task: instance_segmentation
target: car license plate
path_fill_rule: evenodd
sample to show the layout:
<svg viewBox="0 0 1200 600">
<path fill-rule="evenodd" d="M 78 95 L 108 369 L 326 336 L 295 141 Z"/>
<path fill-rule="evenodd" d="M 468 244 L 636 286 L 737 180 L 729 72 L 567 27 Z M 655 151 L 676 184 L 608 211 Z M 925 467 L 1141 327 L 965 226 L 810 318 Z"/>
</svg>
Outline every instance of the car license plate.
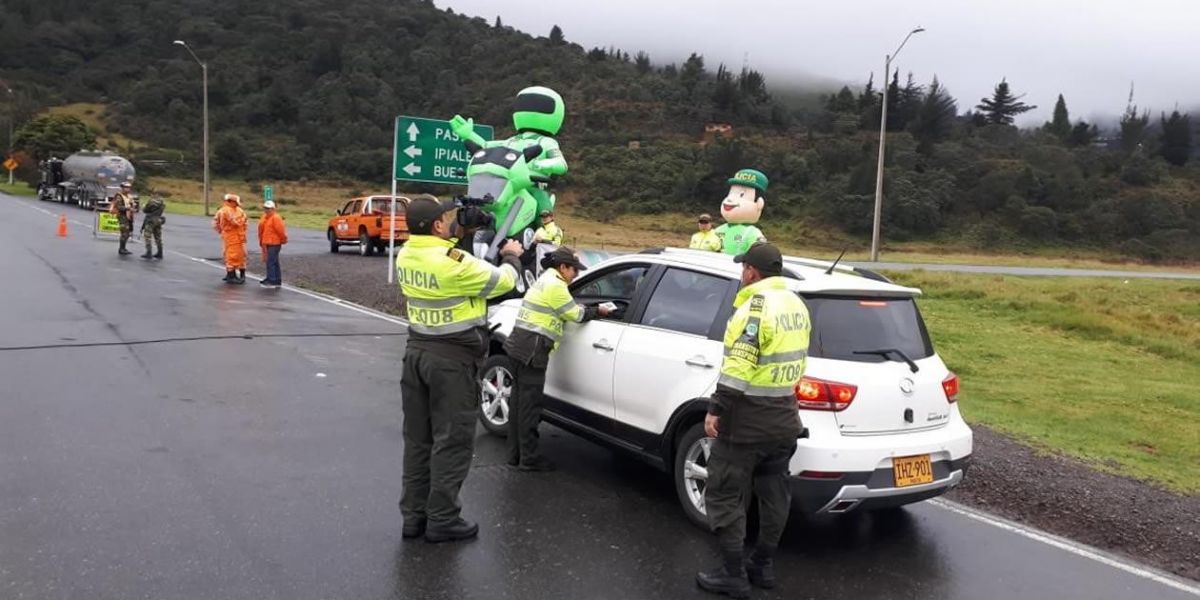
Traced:
<svg viewBox="0 0 1200 600">
<path fill-rule="evenodd" d="M 930 457 L 927 453 L 923 455 L 893 458 L 893 473 L 896 487 L 904 487 L 928 483 L 934 481 Z"/>
</svg>

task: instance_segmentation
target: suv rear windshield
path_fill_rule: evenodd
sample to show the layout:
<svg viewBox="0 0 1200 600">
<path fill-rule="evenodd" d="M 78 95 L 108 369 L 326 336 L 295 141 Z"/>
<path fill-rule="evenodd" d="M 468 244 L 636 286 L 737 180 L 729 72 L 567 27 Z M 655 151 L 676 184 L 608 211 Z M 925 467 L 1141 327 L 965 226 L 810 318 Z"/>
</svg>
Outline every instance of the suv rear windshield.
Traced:
<svg viewBox="0 0 1200 600">
<path fill-rule="evenodd" d="M 854 354 L 866 350 L 898 349 L 914 361 L 934 354 L 928 334 L 914 301 L 908 298 L 805 297 L 813 326 L 808 354 L 812 357 L 862 362 L 881 362 L 888 359 L 877 354 Z"/>
</svg>

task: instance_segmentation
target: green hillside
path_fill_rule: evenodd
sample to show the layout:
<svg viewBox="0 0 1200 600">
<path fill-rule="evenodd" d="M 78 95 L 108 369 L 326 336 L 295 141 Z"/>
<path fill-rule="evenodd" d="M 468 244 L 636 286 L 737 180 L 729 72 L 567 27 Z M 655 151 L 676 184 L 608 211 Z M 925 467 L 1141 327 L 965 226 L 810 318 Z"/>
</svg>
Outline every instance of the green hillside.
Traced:
<svg viewBox="0 0 1200 600">
<path fill-rule="evenodd" d="M 725 191 L 724 179 L 741 166 L 758 166 L 772 177 L 766 218 L 804 223 L 803 231 L 830 231 L 828 239 L 809 240 L 816 245 L 869 235 L 879 108 L 878 85 L 827 95 L 818 107 L 792 100 L 805 93 L 786 81 L 779 99 L 761 73 L 705 63 L 698 54 L 681 64 L 662 64 L 635 49 L 583 49 L 557 29 L 537 38 L 494 21 L 464 17 L 421 0 L 299 0 L 280 4 L 242 0 L 8 0 L 0 27 L 0 76 L 17 90 L 18 122 L 49 106 L 88 102 L 107 105 L 108 139 L 138 140 L 147 147 L 127 149 L 135 161 L 147 159 L 149 172 L 195 173 L 199 158 L 201 92 L 198 65 L 173 40 L 184 39 L 209 66 L 215 175 L 283 180 L 341 176 L 384 185 L 390 161 L 392 119 L 400 113 L 446 118 L 458 112 L 509 133 L 509 101 L 518 89 L 535 83 L 556 88 L 567 100 L 568 120 L 561 141 L 572 170 L 560 184 L 587 214 L 606 220 L 624 212 L 712 211 Z M 905 81 L 894 73 L 889 96 L 889 146 L 884 223 L 889 240 L 950 241 L 980 248 L 1046 246 L 1103 248 L 1150 260 L 1200 260 L 1200 169 L 1191 158 L 1191 123 L 1186 115 L 1148 116 L 1131 106 L 1119 132 L 1105 132 L 1068 117 L 1067 104 L 1044 129 L 1020 131 L 1005 122 L 1020 111 L 1019 81 L 981 110 L 951 97 L 953 82 L 936 83 L 931 73 Z M 705 125 L 731 124 L 732 136 L 705 137 Z"/>
</svg>

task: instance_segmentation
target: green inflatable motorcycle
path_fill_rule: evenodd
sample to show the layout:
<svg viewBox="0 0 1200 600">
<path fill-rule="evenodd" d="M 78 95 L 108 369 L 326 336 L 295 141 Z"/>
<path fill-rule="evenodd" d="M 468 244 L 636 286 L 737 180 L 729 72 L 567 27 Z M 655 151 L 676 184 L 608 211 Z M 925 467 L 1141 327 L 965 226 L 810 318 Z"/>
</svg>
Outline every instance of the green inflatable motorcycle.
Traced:
<svg viewBox="0 0 1200 600">
<path fill-rule="evenodd" d="M 538 222 L 538 215 L 545 210 L 553 210 L 556 197 L 545 189 L 552 177 L 564 174 L 568 166 L 554 137 L 562 127 L 566 107 L 559 93 L 544 87 L 529 87 L 518 93 L 513 106 L 513 123 L 517 134 L 505 140 L 486 141 L 474 132 L 473 120 L 457 115 L 450 120 L 452 130 L 462 140 L 472 157 L 466 172 L 468 187 L 466 195 L 457 199 L 466 210 L 460 211 L 460 225 L 474 229 L 482 227 L 475 235 L 475 255 L 495 263 L 499 247 L 505 239 L 518 239 L 528 249 Z M 530 274 L 536 275 L 536 261 L 532 252 L 526 262 L 531 262 Z"/>
</svg>

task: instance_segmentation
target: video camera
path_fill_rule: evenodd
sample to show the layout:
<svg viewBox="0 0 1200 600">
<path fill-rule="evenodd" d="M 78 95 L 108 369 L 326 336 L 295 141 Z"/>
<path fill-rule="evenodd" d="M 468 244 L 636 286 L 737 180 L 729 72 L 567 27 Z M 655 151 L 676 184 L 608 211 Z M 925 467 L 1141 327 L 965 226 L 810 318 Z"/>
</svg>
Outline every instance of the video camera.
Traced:
<svg viewBox="0 0 1200 600">
<path fill-rule="evenodd" d="M 456 221 L 459 226 L 467 230 L 489 228 L 494 225 L 495 219 L 493 215 L 483 210 L 482 207 L 493 203 L 494 199 L 489 195 L 482 198 L 475 198 L 463 196 L 455 197 L 454 204 L 458 211 Z"/>
</svg>

